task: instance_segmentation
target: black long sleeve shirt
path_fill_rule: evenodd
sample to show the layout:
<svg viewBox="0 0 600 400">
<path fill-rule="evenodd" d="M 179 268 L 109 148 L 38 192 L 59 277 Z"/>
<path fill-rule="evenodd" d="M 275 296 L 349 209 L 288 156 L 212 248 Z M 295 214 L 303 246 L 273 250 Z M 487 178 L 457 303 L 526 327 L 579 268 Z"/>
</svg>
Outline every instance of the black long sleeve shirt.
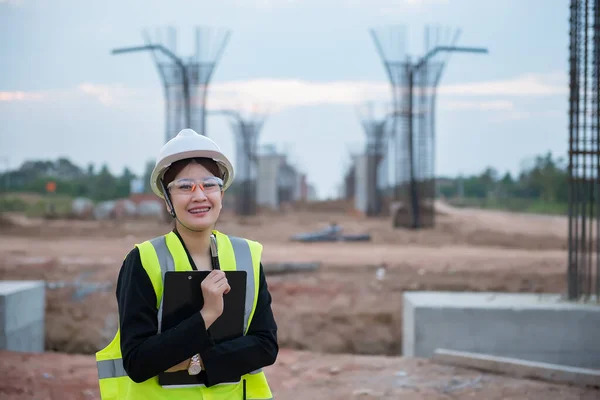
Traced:
<svg viewBox="0 0 600 400">
<path fill-rule="evenodd" d="M 199 312 L 171 329 L 165 330 L 158 334 L 157 301 L 156 295 L 150 279 L 142 265 L 139 251 L 136 246 L 126 257 L 119 274 L 116 291 L 119 314 L 121 350 L 124 368 L 130 378 L 136 382 L 142 382 L 199 353 L 204 364 L 203 378 L 205 385 L 209 387 L 219 383 L 239 381 L 242 375 L 274 363 L 278 354 L 277 327 L 271 308 L 271 296 L 269 292 L 262 265 L 260 269 L 258 298 L 255 312 L 246 335 L 226 342 L 215 344 L 207 330 L 202 316 Z M 186 248 L 189 261 L 193 269 L 197 269 L 192 258 Z"/>
</svg>

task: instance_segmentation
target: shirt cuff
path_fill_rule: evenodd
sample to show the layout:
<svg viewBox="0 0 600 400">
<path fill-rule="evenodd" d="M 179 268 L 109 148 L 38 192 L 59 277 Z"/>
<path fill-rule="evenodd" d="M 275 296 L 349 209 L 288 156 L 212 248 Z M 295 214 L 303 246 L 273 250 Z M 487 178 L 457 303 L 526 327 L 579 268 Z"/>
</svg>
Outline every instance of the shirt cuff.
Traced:
<svg viewBox="0 0 600 400">
<path fill-rule="evenodd" d="M 190 341 L 195 344 L 194 346 L 195 352 L 200 354 L 215 345 L 215 343 L 209 332 L 207 331 L 204 320 L 201 314 L 198 312 L 188 319 L 188 322 L 195 328 L 191 330 L 193 336 L 188 337 Z"/>
</svg>

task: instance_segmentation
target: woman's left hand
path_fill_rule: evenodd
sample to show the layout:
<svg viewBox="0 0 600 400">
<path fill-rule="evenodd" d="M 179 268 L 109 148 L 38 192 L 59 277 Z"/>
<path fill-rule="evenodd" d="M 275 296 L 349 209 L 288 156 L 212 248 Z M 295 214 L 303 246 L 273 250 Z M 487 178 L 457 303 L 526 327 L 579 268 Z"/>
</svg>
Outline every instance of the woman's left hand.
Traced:
<svg viewBox="0 0 600 400">
<path fill-rule="evenodd" d="M 188 369 L 190 363 L 190 359 L 187 359 L 176 365 L 166 370 L 165 372 L 174 372 Z"/>
</svg>

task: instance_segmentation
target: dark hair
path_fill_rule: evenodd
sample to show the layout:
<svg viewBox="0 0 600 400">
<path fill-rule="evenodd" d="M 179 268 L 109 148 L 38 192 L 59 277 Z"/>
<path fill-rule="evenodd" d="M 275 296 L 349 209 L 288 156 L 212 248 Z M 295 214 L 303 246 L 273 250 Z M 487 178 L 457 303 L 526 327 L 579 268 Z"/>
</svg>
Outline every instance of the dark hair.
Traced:
<svg viewBox="0 0 600 400">
<path fill-rule="evenodd" d="M 214 160 L 207 158 L 188 158 L 186 159 L 178 160 L 169 166 L 164 175 L 163 180 L 165 187 L 174 180 L 177 175 L 187 166 L 192 163 L 200 165 L 204 167 L 212 174 L 217 177 L 222 178 L 221 170 L 218 165 Z"/>
</svg>

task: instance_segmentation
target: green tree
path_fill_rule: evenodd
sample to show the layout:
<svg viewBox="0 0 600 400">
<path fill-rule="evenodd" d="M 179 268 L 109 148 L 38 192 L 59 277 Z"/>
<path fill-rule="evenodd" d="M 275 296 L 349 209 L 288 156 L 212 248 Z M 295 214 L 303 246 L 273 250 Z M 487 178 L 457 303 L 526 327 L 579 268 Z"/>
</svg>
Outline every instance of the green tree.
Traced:
<svg viewBox="0 0 600 400">
<path fill-rule="evenodd" d="M 126 166 L 123 171 L 121 176 L 117 179 L 116 184 L 117 185 L 116 190 L 116 196 L 119 198 L 124 198 L 130 196 L 130 189 L 131 182 L 134 178 L 135 180 L 135 176 Z"/>
<path fill-rule="evenodd" d="M 108 200 L 116 198 L 117 190 L 117 186 L 115 177 L 111 174 L 106 164 L 103 164 L 100 171 L 96 177 L 95 176 L 94 197 L 95 199 L 101 201 Z"/>
<path fill-rule="evenodd" d="M 155 164 L 155 162 L 151 160 L 150 160 L 146 162 L 146 163 L 144 175 L 144 192 L 147 193 L 151 193 L 152 191 L 149 184 L 152 172 L 154 168 Z"/>
</svg>

